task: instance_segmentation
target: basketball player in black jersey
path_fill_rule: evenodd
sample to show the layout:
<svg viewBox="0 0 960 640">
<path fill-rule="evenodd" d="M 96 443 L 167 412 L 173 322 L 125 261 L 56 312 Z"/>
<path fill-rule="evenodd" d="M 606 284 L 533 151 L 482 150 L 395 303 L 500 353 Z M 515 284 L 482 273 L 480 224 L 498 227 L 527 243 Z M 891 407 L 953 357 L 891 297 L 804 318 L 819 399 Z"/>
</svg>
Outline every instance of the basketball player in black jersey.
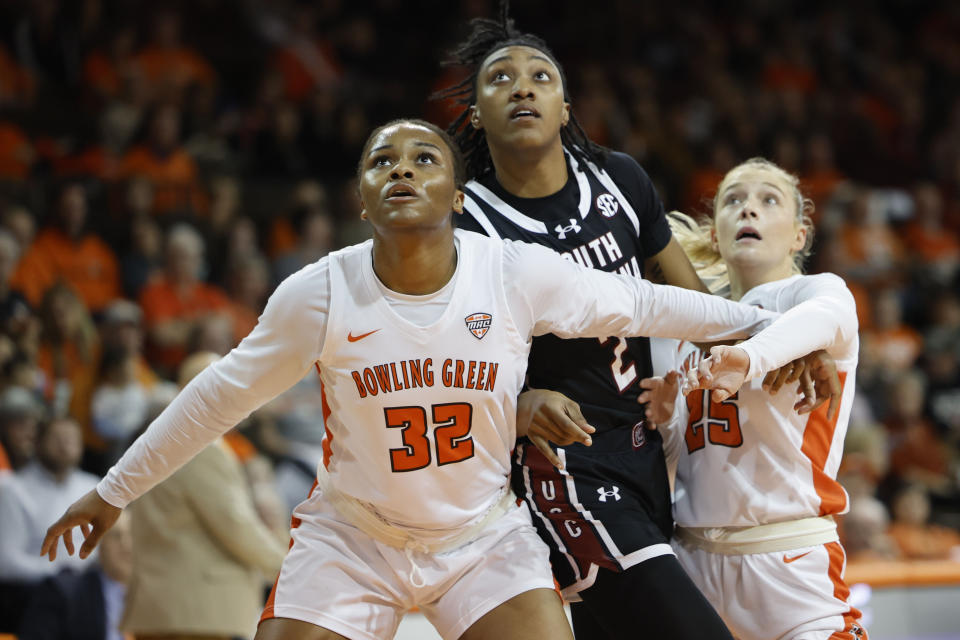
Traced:
<svg viewBox="0 0 960 640">
<path fill-rule="evenodd" d="M 661 638 L 732 638 L 725 625 L 680 566 L 667 543 L 672 532 L 671 503 L 660 434 L 644 429 L 637 382 L 652 372 L 647 338 L 623 338 L 563 340 L 550 335 L 534 339 L 528 370 L 530 388 L 558 391 L 579 405 L 583 416 L 568 402 L 569 419 L 596 428 L 591 448 L 577 442 L 546 454 L 527 441 L 517 445 L 513 477 L 517 494 L 525 497 L 541 536 L 551 546 L 554 575 L 571 605 L 574 630 L 578 639 Z M 656 270 L 668 284 L 706 291 L 679 244 L 673 239 L 661 203 L 648 176 L 630 156 L 601 148 L 589 140 L 573 117 L 561 67 L 542 39 L 516 31 L 503 3 L 500 20 L 474 19 L 470 36 L 452 52 L 452 63 L 468 66 L 472 75 L 440 95 L 457 99 L 466 107 L 449 129 L 465 152 L 467 175 L 465 214 L 457 219 L 461 227 L 494 236 L 543 244 L 584 265 L 641 277 Z"/>
</svg>

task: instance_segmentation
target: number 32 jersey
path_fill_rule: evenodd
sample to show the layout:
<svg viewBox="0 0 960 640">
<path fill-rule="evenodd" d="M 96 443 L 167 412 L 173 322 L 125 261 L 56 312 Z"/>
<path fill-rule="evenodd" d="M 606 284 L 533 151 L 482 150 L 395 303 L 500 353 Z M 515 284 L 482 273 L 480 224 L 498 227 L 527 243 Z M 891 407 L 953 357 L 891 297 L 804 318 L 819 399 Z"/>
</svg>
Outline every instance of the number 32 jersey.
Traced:
<svg viewBox="0 0 960 640">
<path fill-rule="evenodd" d="M 604 167 L 581 163 L 567 154 L 569 180 L 559 192 L 543 198 L 519 198 L 503 190 L 492 172 L 466 185 L 465 214 L 457 219 L 458 226 L 500 238 L 525 241 L 549 247 L 568 260 L 586 267 L 642 278 L 644 261 L 664 249 L 672 236 L 659 199 L 648 176 L 630 156 L 612 151 Z M 652 375 L 648 339 L 644 337 L 623 338 L 607 337 L 569 340 L 548 334 L 534 339 L 529 362 L 529 386 L 559 391 L 579 403 L 586 420 L 599 431 L 634 425 L 640 418 L 637 381 Z"/>
<path fill-rule="evenodd" d="M 563 336 L 651 335 L 718 339 L 749 336 L 771 321 L 775 314 L 689 291 L 580 267 L 544 247 L 496 240 L 458 229 L 455 233 L 458 259 L 455 275 L 440 291 L 424 296 L 405 296 L 387 290 L 374 273 L 372 241 L 337 251 L 286 279 L 272 296 L 255 329 L 233 351 L 196 377 L 120 460 L 98 487 L 104 499 L 121 507 L 177 468 L 215 437 L 300 380 L 313 366 L 320 372 L 326 408 L 325 466 L 336 489 L 365 502 L 386 520 L 412 529 L 451 530 L 471 525 L 503 494 L 510 470 L 510 452 L 514 445 L 516 401 L 524 376 L 532 336 L 550 332 Z"/>
</svg>

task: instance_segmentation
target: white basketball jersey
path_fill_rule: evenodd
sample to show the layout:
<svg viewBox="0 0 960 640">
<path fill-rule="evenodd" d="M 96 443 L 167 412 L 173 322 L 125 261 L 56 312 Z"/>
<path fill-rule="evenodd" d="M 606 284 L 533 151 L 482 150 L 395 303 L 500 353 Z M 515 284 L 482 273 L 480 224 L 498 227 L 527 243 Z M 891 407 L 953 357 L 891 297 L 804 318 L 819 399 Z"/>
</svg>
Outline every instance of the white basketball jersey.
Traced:
<svg viewBox="0 0 960 640">
<path fill-rule="evenodd" d="M 792 407 L 798 399 L 796 383 L 772 395 L 762 389 L 762 375 L 746 383 L 735 396 L 720 403 L 710 401 L 710 391 L 695 391 L 678 403 L 682 420 L 668 442 L 677 457 L 675 496 L 675 519 L 681 527 L 727 527 L 748 526 L 845 512 L 849 506 L 846 493 L 836 479 L 855 388 L 858 342 L 856 332 L 838 332 L 823 337 L 828 353 L 835 359 L 843 388 L 840 406 L 833 420 L 826 419 L 827 403 L 808 415 L 799 415 Z M 829 273 L 812 276 L 796 276 L 765 284 L 748 291 L 740 301 L 783 313 L 822 291 L 830 295 L 831 306 L 816 313 L 855 314 L 852 298 L 839 278 Z M 703 354 L 687 342 L 676 353 L 679 368 L 695 367 Z"/>
<path fill-rule="evenodd" d="M 372 268 L 371 241 L 329 255 L 331 297 L 325 344 L 318 363 L 327 408 L 324 463 L 337 489 L 369 504 L 391 523 L 425 529 L 446 529 L 463 526 L 482 515 L 501 494 L 506 485 L 510 467 L 509 454 L 514 445 L 516 400 L 524 378 L 530 342 L 515 329 L 504 295 L 501 260 L 502 243 L 478 240 L 476 234 L 458 234 L 460 253 L 450 301 L 440 318 L 428 326 L 418 327 L 396 313 L 386 301 Z"/>
</svg>

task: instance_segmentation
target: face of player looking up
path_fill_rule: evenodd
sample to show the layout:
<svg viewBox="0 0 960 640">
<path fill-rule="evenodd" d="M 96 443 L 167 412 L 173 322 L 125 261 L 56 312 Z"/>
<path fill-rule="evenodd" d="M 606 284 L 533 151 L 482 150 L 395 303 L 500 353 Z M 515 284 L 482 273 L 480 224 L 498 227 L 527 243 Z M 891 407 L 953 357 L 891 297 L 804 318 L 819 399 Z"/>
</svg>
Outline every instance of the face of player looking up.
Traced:
<svg viewBox="0 0 960 640">
<path fill-rule="evenodd" d="M 721 182 L 715 202 L 714 228 L 712 234 L 713 244 L 729 268 L 732 293 L 742 293 L 760 284 L 788 277 L 797 272 L 794 266 L 794 255 L 804 247 L 808 230 L 800 223 L 795 187 L 774 169 L 748 163 L 732 169 Z"/>
<path fill-rule="evenodd" d="M 427 128 L 413 123 L 401 122 L 379 130 L 368 142 L 361 162 L 360 191 L 363 216 L 370 221 L 378 235 L 398 231 L 425 231 L 451 227 L 450 211 L 462 212 L 463 193 L 457 189 L 454 177 L 454 163 L 451 150 L 439 135 Z"/>
<path fill-rule="evenodd" d="M 564 99 L 564 89 L 560 73 L 555 64 L 538 49 L 526 46 L 508 46 L 491 53 L 481 65 L 476 78 L 476 103 L 472 108 L 471 125 L 485 130 L 488 144 L 493 152 L 497 148 L 518 151 L 548 148 L 553 145 L 561 147 L 560 130 L 569 120 L 570 105 Z"/>
<path fill-rule="evenodd" d="M 456 259 L 451 211 L 462 212 L 464 195 L 457 187 L 456 166 L 453 152 L 443 137 L 428 127 L 414 122 L 401 121 L 375 131 L 365 146 L 359 169 L 359 187 L 363 217 L 372 224 L 374 239 L 373 260 L 375 273 L 387 287 L 399 293 L 422 295 L 439 290 L 455 273 Z"/>
</svg>

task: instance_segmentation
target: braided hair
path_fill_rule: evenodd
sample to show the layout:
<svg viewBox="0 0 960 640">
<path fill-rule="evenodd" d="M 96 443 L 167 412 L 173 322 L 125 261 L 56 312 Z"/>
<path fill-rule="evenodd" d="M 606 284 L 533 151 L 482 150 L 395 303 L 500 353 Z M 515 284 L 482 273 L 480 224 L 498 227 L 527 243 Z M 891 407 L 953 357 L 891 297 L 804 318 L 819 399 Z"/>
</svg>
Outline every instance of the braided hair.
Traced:
<svg viewBox="0 0 960 640">
<path fill-rule="evenodd" d="M 450 52 L 443 66 L 463 66 L 470 69 L 470 74 L 462 81 L 434 94 L 434 99 L 453 99 L 464 108 L 447 130 L 463 151 L 467 179 L 475 179 L 492 170 L 493 166 L 484 130 L 475 128 L 469 125 L 470 107 L 477 101 L 477 81 L 481 63 L 494 51 L 511 46 L 524 46 L 536 49 L 549 58 L 559 71 L 564 94 L 564 101 L 569 102 L 566 78 L 562 67 L 543 39 L 533 34 L 520 32 L 509 15 L 509 0 L 501 0 L 499 20 L 476 18 L 470 21 L 471 32 L 467 38 Z M 561 139 L 564 147 L 580 162 L 589 161 L 599 165 L 604 162 L 609 151 L 590 140 L 571 111 L 568 124 L 561 128 Z"/>
</svg>

